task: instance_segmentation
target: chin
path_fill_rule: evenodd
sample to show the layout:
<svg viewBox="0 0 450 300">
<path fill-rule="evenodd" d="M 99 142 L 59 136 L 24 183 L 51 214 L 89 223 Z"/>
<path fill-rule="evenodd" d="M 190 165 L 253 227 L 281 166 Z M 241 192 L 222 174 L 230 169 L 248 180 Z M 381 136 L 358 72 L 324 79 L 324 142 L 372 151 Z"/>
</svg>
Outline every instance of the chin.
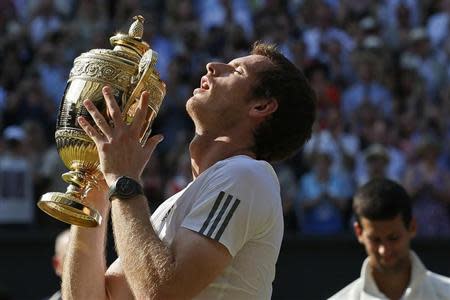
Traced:
<svg viewBox="0 0 450 300">
<path fill-rule="evenodd" d="M 198 99 L 195 99 L 195 96 L 191 96 L 186 103 L 186 110 L 189 116 L 192 120 L 195 120 L 199 118 L 199 115 L 201 115 L 202 107 L 201 102 L 198 101 Z"/>
<path fill-rule="evenodd" d="M 398 271 L 400 268 L 401 270 L 402 264 L 397 260 L 392 260 L 388 262 L 379 262 L 378 265 L 380 270 L 385 271 Z"/>
<path fill-rule="evenodd" d="M 186 110 L 186 111 L 191 118 L 193 113 L 194 112 L 194 108 L 193 108 L 195 105 L 193 103 L 194 100 L 192 98 L 194 97 L 192 97 L 188 99 L 185 106 Z"/>
</svg>

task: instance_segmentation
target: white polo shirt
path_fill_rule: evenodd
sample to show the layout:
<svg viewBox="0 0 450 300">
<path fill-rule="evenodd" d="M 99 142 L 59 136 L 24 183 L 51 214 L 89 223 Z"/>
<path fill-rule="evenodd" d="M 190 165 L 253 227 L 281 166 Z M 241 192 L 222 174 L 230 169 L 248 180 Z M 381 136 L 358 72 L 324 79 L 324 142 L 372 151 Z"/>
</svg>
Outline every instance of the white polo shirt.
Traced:
<svg viewBox="0 0 450 300">
<path fill-rule="evenodd" d="M 276 175 L 270 164 L 264 161 L 255 160 L 247 156 L 241 155 L 232 157 L 216 163 L 201 174 L 184 189 L 168 199 L 152 214 L 151 221 L 156 233 L 166 244 L 171 244 L 178 230 L 182 227 L 192 230 L 217 241 L 225 246 L 233 257 L 230 266 L 194 299 L 270 299 L 272 292 L 272 285 L 275 275 L 275 265 L 280 249 L 283 233 L 283 219 L 279 183 Z"/>
<path fill-rule="evenodd" d="M 410 254 L 412 265 L 412 271 L 410 283 L 399 300 L 450 300 L 450 278 L 434 273 L 426 269 L 422 262 L 412 250 Z M 330 300 L 389 300 L 378 288 L 371 274 L 372 273 L 368 258 L 367 257 L 363 264 L 361 272 L 361 277 L 353 282 L 329 299 Z"/>
</svg>

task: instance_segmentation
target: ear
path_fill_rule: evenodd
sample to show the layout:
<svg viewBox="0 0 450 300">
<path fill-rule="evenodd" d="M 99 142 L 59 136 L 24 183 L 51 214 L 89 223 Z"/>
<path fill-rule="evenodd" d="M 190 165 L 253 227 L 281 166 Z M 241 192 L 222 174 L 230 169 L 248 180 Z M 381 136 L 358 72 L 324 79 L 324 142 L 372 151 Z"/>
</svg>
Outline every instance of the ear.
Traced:
<svg viewBox="0 0 450 300">
<path fill-rule="evenodd" d="M 249 115 L 252 117 L 258 118 L 265 117 L 275 112 L 278 108 L 278 101 L 274 98 L 266 98 L 252 102 L 250 112 L 249 110 Z"/>
<path fill-rule="evenodd" d="M 354 231 L 359 243 L 363 244 L 362 233 L 363 233 L 363 229 L 361 225 L 356 221 L 353 223 L 353 227 Z"/>
</svg>

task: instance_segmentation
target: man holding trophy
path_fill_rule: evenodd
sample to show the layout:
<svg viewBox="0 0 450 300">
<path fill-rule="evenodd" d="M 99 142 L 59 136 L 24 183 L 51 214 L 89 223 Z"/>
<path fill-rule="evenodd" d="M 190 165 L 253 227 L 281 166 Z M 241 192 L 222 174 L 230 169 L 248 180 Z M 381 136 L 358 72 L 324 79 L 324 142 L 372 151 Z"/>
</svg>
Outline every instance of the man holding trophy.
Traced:
<svg viewBox="0 0 450 300">
<path fill-rule="evenodd" d="M 75 182 L 69 192 L 70 197 L 81 197 L 84 206 L 80 213 L 94 207 L 97 214 L 87 226 L 71 226 L 71 241 L 66 257 L 62 285 L 63 299 L 270 299 L 276 263 L 282 241 L 283 221 L 279 185 L 276 175 L 269 162 L 281 160 L 293 154 L 310 136 L 315 116 L 315 95 L 302 73 L 272 46 L 257 43 L 249 56 L 237 58 L 227 63 L 208 63 L 200 84 L 186 104 L 186 109 L 195 126 L 195 135 L 189 146 L 194 180 L 184 189 L 165 201 L 155 212 L 150 212 L 140 181 L 142 172 L 162 136 L 156 135 L 148 138 L 149 110 L 155 96 L 146 88 L 139 90 L 140 96 L 133 106 L 132 119 L 128 107 L 118 100 L 116 88 L 107 83 L 102 89 L 104 108 L 88 97 L 83 103 L 87 113 L 77 115 L 77 124 L 95 145 L 98 156 L 98 174 L 89 188 Z M 106 266 L 105 253 L 107 218 L 111 216 L 118 258 L 110 267 Z M 79 185 L 84 189 L 82 194 L 71 194 Z M 76 175 L 83 179 L 87 175 Z"/>
</svg>

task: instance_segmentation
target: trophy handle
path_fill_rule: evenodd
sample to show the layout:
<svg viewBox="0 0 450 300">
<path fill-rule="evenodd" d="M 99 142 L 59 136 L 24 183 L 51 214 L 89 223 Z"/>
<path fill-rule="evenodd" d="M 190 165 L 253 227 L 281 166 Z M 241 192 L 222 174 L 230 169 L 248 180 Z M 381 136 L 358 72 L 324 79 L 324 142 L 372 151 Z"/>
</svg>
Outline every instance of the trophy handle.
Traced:
<svg viewBox="0 0 450 300">
<path fill-rule="evenodd" d="M 123 114 L 126 121 L 129 121 L 127 117 L 131 115 L 134 116 L 134 110 L 130 115 L 129 111 L 137 109 L 137 102 L 140 97 L 141 93 L 148 88 L 146 85 L 150 80 L 150 78 L 154 73 L 156 63 L 158 54 L 154 50 L 148 49 L 143 55 L 139 63 L 138 73 L 136 77 L 138 81 L 135 87 L 130 96 L 129 100 L 124 108 Z M 147 125 L 142 135 L 140 140 L 141 144 L 145 144 L 151 132 L 151 124 L 159 108 L 152 104 L 152 101 L 150 101 L 149 106 L 149 113 L 154 115 L 150 117 L 151 121 Z"/>
<path fill-rule="evenodd" d="M 139 99 L 140 95 L 145 89 L 145 84 L 151 76 L 155 67 L 157 60 L 157 53 L 150 49 L 145 52 L 140 61 L 139 66 L 137 77 L 138 78 L 138 82 L 135 87 L 130 96 L 131 101 L 128 102 L 124 109 L 124 113 L 127 113 L 131 106 L 135 101 L 134 99 Z"/>
</svg>

